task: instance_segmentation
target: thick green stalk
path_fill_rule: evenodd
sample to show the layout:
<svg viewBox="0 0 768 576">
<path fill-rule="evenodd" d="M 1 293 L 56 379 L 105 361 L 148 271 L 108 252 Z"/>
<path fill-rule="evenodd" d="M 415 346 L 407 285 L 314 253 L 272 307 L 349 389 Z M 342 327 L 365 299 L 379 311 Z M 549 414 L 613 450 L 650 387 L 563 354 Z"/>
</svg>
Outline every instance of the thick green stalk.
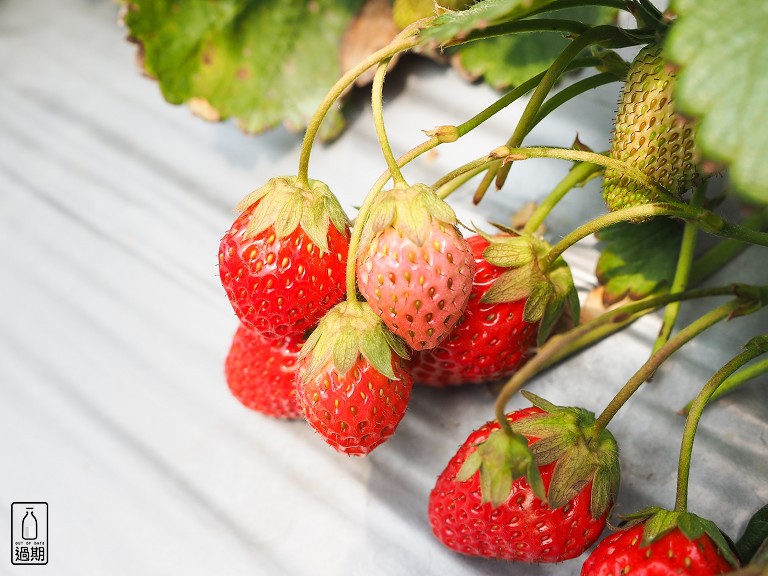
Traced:
<svg viewBox="0 0 768 576">
<path fill-rule="evenodd" d="M 660 349 L 649 358 L 646 362 L 627 382 L 598 417 L 594 426 L 594 437 L 597 437 L 621 408 L 641 386 L 661 365 L 666 359 L 695 337 L 722 320 L 729 316 L 744 303 L 741 299 L 734 299 L 705 314 L 681 330 Z"/>
<path fill-rule="evenodd" d="M 727 363 L 708 381 L 694 401 L 688 414 L 683 433 L 678 467 L 677 488 L 674 511 L 683 512 L 687 511 L 687 505 L 688 485 L 693 445 L 697 427 L 703 411 L 712 395 L 724 381 L 728 377 L 741 367 L 763 353 L 768 352 L 768 335 L 752 339 L 741 353 L 736 356 Z"/>
<path fill-rule="evenodd" d="M 684 227 L 677 264 L 670 291 L 677 292 L 685 290 L 688 285 L 691 270 L 693 262 L 698 232 L 698 227 L 692 221 L 686 221 Z M 659 333 L 653 347 L 652 353 L 656 351 L 668 341 L 678 316 L 680 307 L 680 303 L 671 303 L 666 307 Z M 706 184 L 703 183 L 695 188 L 690 204 L 696 207 L 701 207 L 705 199 Z"/>
<path fill-rule="evenodd" d="M 768 374 L 768 359 L 764 359 L 742 369 L 730 376 L 728 376 L 709 398 L 709 404 L 739 387 L 745 383 L 763 375 Z M 692 399 L 681 411 L 682 414 L 688 414 L 692 407 L 694 401 Z"/>
<path fill-rule="evenodd" d="M 556 109 L 571 100 L 592 89 L 621 80 L 617 75 L 611 72 L 603 72 L 580 80 L 568 86 L 551 97 L 544 102 L 530 126 L 530 131 Z"/>
</svg>

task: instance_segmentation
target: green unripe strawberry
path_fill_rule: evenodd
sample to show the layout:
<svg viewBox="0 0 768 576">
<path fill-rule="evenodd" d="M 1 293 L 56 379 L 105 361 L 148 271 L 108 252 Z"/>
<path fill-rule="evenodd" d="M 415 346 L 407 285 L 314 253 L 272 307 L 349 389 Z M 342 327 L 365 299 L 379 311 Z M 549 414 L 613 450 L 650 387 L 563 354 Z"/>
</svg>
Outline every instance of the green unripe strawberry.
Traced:
<svg viewBox="0 0 768 576">
<path fill-rule="evenodd" d="M 660 44 L 646 46 L 640 51 L 630 67 L 620 101 L 616 118 L 610 157 L 626 162 L 644 173 L 674 195 L 680 196 L 694 184 L 697 176 L 696 166 L 697 154 L 694 147 L 695 127 L 675 113 L 672 95 L 675 76 L 665 65 Z M 657 193 L 615 170 L 606 168 L 603 187 L 603 196 L 609 209 L 613 210 L 645 204 L 658 200 Z"/>
</svg>

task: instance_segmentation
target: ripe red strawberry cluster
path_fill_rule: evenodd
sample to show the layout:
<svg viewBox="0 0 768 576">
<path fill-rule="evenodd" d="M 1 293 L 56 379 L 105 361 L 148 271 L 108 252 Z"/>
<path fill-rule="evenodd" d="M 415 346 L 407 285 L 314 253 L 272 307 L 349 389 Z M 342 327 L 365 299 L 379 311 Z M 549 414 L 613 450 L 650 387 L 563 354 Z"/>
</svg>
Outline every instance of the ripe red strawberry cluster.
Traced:
<svg viewBox="0 0 768 576">
<path fill-rule="evenodd" d="M 220 278 L 240 322 L 224 370 L 230 390 L 245 406 L 272 416 L 288 418 L 304 416 L 331 446 L 347 454 L 365 455 L 392 435 L 406 411 L 414 377 L 432 386 L 484 382 L 509 376 L 528 356 L 537 336 L 537 323 L 523 320 L 523 301 L 492 304 L 481 300 L 492 284 L 506 269 L 489 263 L 482 256 L 490 242 L 477 235 L 466 241 L 459 232 L 454 212 L 427 185 L 399 186 L 381 194 L 359 230 L 356 254 L 350 257 L 350 225 L 335 196 L 318 180 L 303 184 L 295 176 L 273 179 L 242 201 L 239 215 L 221 241 L 219 252 Z M 347 265 L 349 257 L 354 259 L 354 285 L 366 299 L 360 302 L 344 288 L 349 284 Z"/>
</svg>

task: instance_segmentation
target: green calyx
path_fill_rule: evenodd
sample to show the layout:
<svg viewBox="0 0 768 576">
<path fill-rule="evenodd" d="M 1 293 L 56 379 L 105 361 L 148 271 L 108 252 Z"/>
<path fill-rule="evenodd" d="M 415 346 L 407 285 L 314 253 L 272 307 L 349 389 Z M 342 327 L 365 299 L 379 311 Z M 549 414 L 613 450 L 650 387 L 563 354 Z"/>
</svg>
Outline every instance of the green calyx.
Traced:
<svg viewBox="0 0 768 576">
<path fill-rule="evenodd" d="M 676 528 L 680 530 L 689 540 L 694 541 L 706 535 L 711 539 L 725 559 L 735 567 L 739 565 L 738 560 L 723 534 L 713 521 L 707 520 L 689 512 L 680 512 L 668 510 L 654 506 L 633 514 L 621 517 L 627 521 L 626 527 L 630 527 L 642 522 L 644 526 L 640 547 L 648 546 Z"/>
<path fill-rule="evenodd" d="M 574 322 L 578 323 L 580 307 L 577 294 L 569 267 L 563 258 L 559 257 L 545 271 L 539 262 L 551 249 L 550 245 L 536 237 L 524 235 L 502 235 L 492 236 L 481 233 L 490 244 L 483 253 L 484 258 L 491 264 L 509 269 L 500 276 L 483 296 L 482 301 L 493 304 L 527 299 L 522 318 L 529 323 L 539 323 L 538 340 L 540 346 L 548 338 L 566 305 Z"/>
<path fill-rule="evenodd" d="M 617 443 L 606 429 L 594 435 L 595 415 L 583 409 L 570 407 L 558 407 L 532 394 L 524 392 L 526 398 L 544 411 L 510 423 L 512 434 L 502 429 L 496 430 L 469 455 L 456 477 L 456 481 L 466 481 L 479 469 L 482 499 L 497 507 L 509 497 L 513 480 L 525 476 L 535 495 L 553 509 L 562 508 L 592 482 L 590 511 L 594 519 L 602 516 L 612 505 L 617 494 L 620 477 Z M 544 488 L 538 467 L 556 462 L 548 492 Z M 538 438 L 529 447 L 526 437 Z"/>
<path fill-rule="evenodd" d="M 468 480 L 479 470 L 480 476 L 482 502 L 490 502 L 494 509 L 506 501 L 511 491 L 513 480 L 524 476 L 535 494 L 541 501 L 546 499 L 545 489 L 534 458 L 528 447 L 527 439 L 519 434 L 509 434 L 502 428 L 491 433 L 467 458 L 456 476 L 456 481 L 461 482 Z"/>
<path fill-rule="evenodd" d="M 446 202 L 437 196 L 433 188 L 424 184 L 417 184 L 410 186 L 396 186 L 391 189 L 378 194 L 363 225 L 359 252 L 365 251 L 376 234 L 389 227 L 394 227 L 402 237 L 409 239 L 418 246 L 424 246 L 434 222 L 455 226 L 457 222 L 455 212 Z"/>
<path fill-rule="evenodd" d="M 402 342 L 388 330 L 379 317 L 367 303 L 345 301 L 337 305 L 326 314 L 301 349 L 299 360 L 309 359 L 302 374 L 303 383 L 311 380 L 331 362 L 340 375 L 344 375 L 355 363 L 361 355 L 366 359 L 382 374 L 393 380 L 397 379 L 392 366 L 392 352 L 404 359 L 408 358 L 407 350 Z"/>
<path fill-rule="evenodd" d="M 538 467 L 556 462 L 547 495 L 548 505 L 554 509 L 564 506 L 582 491 L 586 485 L 592 482 L 590 511 L 594 519 L 602 516 L 612 505 L 617 495 L 620 477 L 617 443 L 611 433 L 605 429 L 595 433 L 595 417 L 593 413 L 582 408 L 557 406 L 525 390 L 524 395 L 531 403 L 545 412 L 531 416 L 510 424 L 515 432 L 540 439 L 530 446 Z"/>
<path fill-rule="evenodd" d="M 295 175 L 270 179 L 265 185 L 247 195 L 237 206 L 237 210 L 242 212 L 258 202 L 246 231 L 246 237 L 252 237 L 272 226 L 278 238 L 289 236 L 299 225 L 318 248 L 323 252 L 329 252 L 327 236 L 331 222 L 341 235 L 345 234 L 349 221 L 338 200 L 323 181 L 309 179 L 309 187 L 304 186 Z"/>
</svg>

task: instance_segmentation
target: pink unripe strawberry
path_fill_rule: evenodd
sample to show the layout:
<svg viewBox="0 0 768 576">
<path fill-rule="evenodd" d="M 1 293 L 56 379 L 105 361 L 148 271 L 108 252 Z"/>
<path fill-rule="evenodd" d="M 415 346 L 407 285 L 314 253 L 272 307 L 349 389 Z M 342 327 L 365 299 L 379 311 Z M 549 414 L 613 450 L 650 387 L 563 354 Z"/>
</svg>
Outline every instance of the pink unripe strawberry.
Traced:
<svg viewBox="0 0 768 576">
<path fill-rule="evenodd" d="M 418 184 L 410 187 L 397 187 L 381 194 L 366 221 L 357 262 L 357 280 L 360 291 L 389 329 L 415 350 L 434 348 L 451 331 L 461 316 L 469 300 L 475 267 L 472 251 L 456 227 L 456 218 L 452 209 L 427 186 Z"/>
</svg>

